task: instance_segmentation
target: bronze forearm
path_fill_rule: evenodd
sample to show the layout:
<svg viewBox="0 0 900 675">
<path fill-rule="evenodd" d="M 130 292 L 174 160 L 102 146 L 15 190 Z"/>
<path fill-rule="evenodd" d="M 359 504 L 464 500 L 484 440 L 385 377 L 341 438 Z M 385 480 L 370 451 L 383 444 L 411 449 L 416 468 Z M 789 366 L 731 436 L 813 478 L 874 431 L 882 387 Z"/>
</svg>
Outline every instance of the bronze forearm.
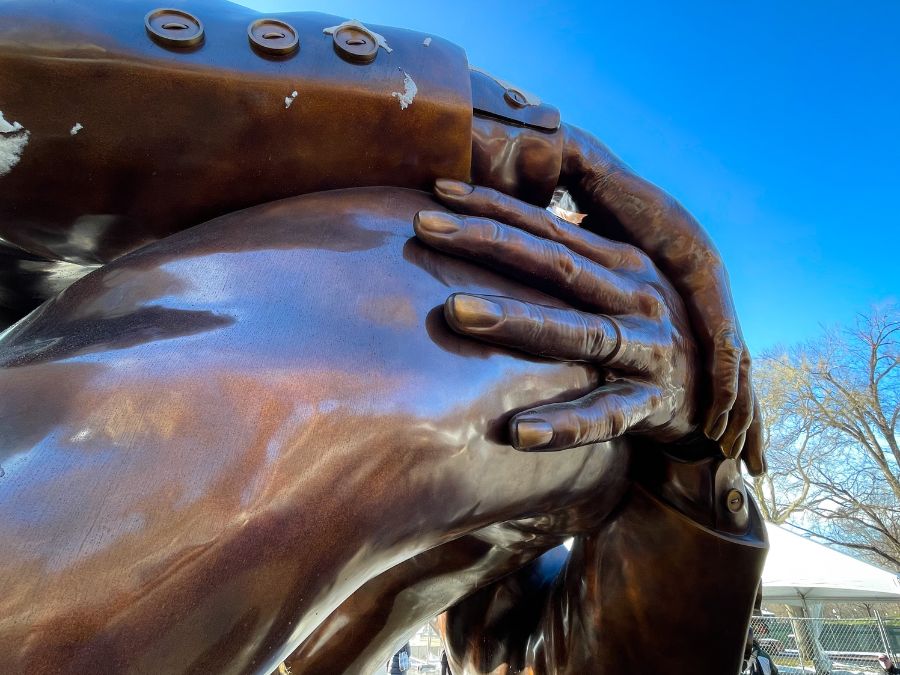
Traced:
<svg viewBox="0 0 900 675">
<path fill-rule="evenodd" d="M 464 50 L 439 37 L 395 28 L 372 26 L 386 41 L 369 63 L 352 62 L 338 47 L 340 39 L 324 31 L 345 21 L 338 17 L 307 12 L 277 14 L 298 34 L 298 49 L 281 57 L 265 54 L 248 41 L 248 25 L 262 15 L 241 6 L 208 0 L 178 3 L 204 24 L 201 42 L 181 49 L 154 41 L 145 27 L 146 3 L 77 0 L 0 2 L 0 108 L 16 150 L 0 168 L 0 306 L 16 318 L 88 270 L 65 267 L 103 264 L 142 245 L 208 219 L 260 203 L 321 190 L 376 185 L 430 189 L 437 177 L 472 179 L 546 205 L 558 180 L 562 145 L 558 113 L 553 107 L 507 96 L 507 85 L 469 68 Z"/>
</svg>

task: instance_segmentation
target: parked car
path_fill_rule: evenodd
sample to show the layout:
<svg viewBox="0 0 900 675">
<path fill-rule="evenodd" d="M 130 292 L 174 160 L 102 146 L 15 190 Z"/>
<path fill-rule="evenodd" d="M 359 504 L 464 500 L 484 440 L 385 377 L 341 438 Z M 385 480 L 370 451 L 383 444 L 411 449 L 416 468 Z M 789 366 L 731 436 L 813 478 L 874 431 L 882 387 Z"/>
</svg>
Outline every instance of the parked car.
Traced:
<svg viewBox="0 0 900 675">
<path fill-rule="evenodd" d="M 410 672 L 421 673 L 436 673 L 440 670 L 439 665 L 434 662 L 430 662 L 414 657 L 410 657 Z"/>
<path fill-rule="evenodd" d="M 758 638 L 757 641 L 762 648 L 771 656 L 775 656 L 784 651 L 784 645 L 781 640 L 773 638 Z"/>
</svg>

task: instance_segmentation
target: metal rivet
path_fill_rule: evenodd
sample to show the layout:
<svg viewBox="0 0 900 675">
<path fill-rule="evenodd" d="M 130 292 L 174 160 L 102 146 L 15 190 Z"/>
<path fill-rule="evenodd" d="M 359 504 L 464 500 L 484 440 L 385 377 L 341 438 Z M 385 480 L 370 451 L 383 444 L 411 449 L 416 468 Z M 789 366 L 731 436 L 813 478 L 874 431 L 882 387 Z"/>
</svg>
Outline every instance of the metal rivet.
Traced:
<svg viewBox="0 0 900 675">
<path fill-rule="evenodd" d="M 184 11 L 176 9 L 154 9 L 145 16 L 145 28 L 152 39 L 159 44 L 167 47 L 186 48 L 197 46 L 203 41 L 204 30 L 202 24 L 198 18 Z"/>
<path fill-rule="evenodd" d="M 299 40 L 297 32 L 292 26 L 285 22 L 271 18 L 263 18 L 252 22 L 248 27 L 248 37 L 251 44 L 254 48 L 266 54 L 281 56 L 293 53 L 299 46 Z"/>
<path fill-rule="evenodd" d="M 729 511 L 733 513 L 739 512 L 743 508 L 744 502 L 744 495 L 739 489 L 730 489 L 726 496 L 726 504 Z"/>
<path fill-rule="evenodd" d="M 510 105 L 520 108 L 529 104 L 525 96 L 517 90 L 511 88 L 506 90 L 504 97 Z"/>
<path fill-rule="evenodd" d="M 341 57 L 349 61 L 357 63 L 371 63 L 377 55 L 378 49 L 377 39 L 369 32 L 360 28 L 352 26 L 343 26 L 333 33 L 334 48 Z"/>
</svg>

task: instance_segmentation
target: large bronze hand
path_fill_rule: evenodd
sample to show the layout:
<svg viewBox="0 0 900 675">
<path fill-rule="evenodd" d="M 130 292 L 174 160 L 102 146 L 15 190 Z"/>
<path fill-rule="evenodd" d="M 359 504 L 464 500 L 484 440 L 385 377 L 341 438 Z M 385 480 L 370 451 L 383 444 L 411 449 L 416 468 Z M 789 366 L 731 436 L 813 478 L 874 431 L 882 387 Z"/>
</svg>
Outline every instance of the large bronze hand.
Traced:
<svg viewBox="0 0 900 675">
<path fill-rule="evenodd" d="M 689 310 L 695 332 L 707 361 L 705 384 L 711 395 L 705 411 L 703 429 L 709 438 L 718 442 L 727 456 L 738 457 L 742 453 L 750 473 L 758 474 L 766 470 L 760 439 L 760 424 L 751 381 L 751 361 L 734 308 L 726 272 L 722 260 L 713 243 L 698 222 L 670 195 L 637 175 L 596 138 L 578 128 L 563 125 L 564 145 L 560 180 L 572 193 L 580 207 L 589 213 L 584 226 L 634 244 L 647 253 L 679 291 Z"/>
<path fill-rule="evenodd" d="M 615 374 L 601 388 L 573 402 L 547 404 L 515 415 L 510 423 L 512 445 L 524 450 L 558 450 L 612 439 L 626 432 L 641 432 L 666 443 L 680 439 L 695 429 L 696 399 L 693 374 L 695 353 L 680 298 L 642 251 L 581 229 L 544 210 L 490 189 L 441 179 L 434 190 L 440 200 L 463 216 L 434 211 L 418 212 L 414 227 L 419 238 L 436 249 L 483 262 L 568 301 L 580 309 L 562 309 L 509 298 L 455 293 L 445 303 L 445 317 L 456 331 L 482 340 L 557 359 L 591 362 Z"/>
</svg>

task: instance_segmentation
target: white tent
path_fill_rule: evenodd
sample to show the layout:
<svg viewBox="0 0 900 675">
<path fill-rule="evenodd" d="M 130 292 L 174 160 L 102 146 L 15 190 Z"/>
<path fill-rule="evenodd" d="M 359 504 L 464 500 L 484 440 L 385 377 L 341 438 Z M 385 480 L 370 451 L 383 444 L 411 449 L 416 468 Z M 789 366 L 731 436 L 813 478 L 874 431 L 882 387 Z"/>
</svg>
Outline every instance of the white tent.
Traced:
<svg viewBox="0 0 900 675">
<path fill-rule="evenodd" d="M 900 581 L 896 575 L 817 543 L 777 526 L 766 523 L 770 547 L 763 574 L 763 598 L 767 603 L 804 604 L 808 602 L 867 602 L 883 600 L 900 600 Z"/>
</svg>

